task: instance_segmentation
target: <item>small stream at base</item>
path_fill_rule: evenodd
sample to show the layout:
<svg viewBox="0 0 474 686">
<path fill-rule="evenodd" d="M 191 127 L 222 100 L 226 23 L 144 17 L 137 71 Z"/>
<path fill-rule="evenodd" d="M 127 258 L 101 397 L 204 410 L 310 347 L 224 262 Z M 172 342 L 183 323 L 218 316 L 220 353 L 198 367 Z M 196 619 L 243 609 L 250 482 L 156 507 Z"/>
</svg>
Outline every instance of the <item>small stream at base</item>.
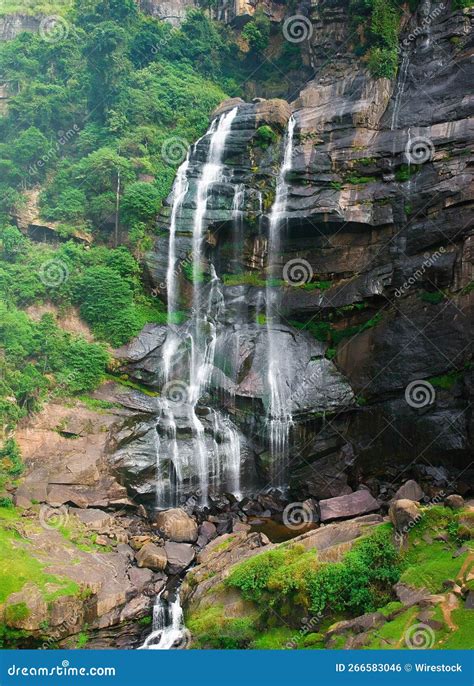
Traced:
<svg viewBox="0 0 474 686">
<path fill-rule="evenodd" d="M 153 610 L 153 618 L 152 631 L 141 646 L 137 649 L 156 650 L 161 650 L 182 649 L 187 647 L 188 643 L 189 634 L 185 627 L 184 623 L 183 610 L 180 602 L 179 587 L 173 601 L 164 598 L 165 589 L 157 596 Z"/>
</svg>

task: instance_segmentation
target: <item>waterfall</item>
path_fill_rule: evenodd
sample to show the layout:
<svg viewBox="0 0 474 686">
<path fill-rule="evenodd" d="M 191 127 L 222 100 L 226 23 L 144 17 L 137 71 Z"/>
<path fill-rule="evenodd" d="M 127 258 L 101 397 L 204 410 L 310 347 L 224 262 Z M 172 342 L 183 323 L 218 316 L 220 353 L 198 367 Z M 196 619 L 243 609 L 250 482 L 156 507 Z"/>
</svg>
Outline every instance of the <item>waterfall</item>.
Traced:
<svg viewBox="0 0 474 686">
<path fill-rule="evenodd" d="M 295 123 L 295 119 L 292 115 L 289 121 L 285 140 L 284 159 L 278 176 L 275 199 L 271 211 L 269 219 L 268 252 L 268 267 L 266 293 L 266 321 L 268 340 L 268 361 L 267 378 L 269 393 L 267 412 L 268 429 L 271 458 L 271 480 L 273 486 L 283 486 L 285 481 L 289 449 L 289 432 L 292 421 L 292 417 L 287 408 L 287 391 L 283 388 L 280 372 L 280 356 L 286 352 L 280 350 L 275 339 L 275 328 L 279 322 L 278 311 L 278 285 L 272 287 L 272 278 L 274 270 L 280 256 L 280 233 L 282 226 L 282 219 L 286 209 L 288 193 L 288 184 L 286 178 L 292 166 L 293 146 Z"/>
<path fill-rule="evenodd" d="M 397 88 L 391 122 L 391 130 L 394 130 L 397 126 L 400 107 L 402 98 L 405 90 L 408 72 L 409 62 L 409 57 L 408 53 L 404 53 L 397 83 Z"/>
<path fill-rule="evenodd" d="M 184 625 L 183 611 L 180 602 L 179 593 L 177 593 L 175 600 L 170 603 L 162 597 L 164 590 L 157 596 L 153 610 L 153 618 L 152 631 L 143 644 L 139 649 L 158 650 L 166 650 L 185 647 L 187 632 Z"/>
<path fill-rule="evenodd" d="M 203 259 L 202 249 L 204 218 L 207 208 L 209 190 L 212 184 L 221 180 L 223 171 L 223 157 L 226 141 L 231 129 L 232 123 L 237 113 L 237 106 L 228 112 L 221 116 L 219 120 L 214 119 L 210 131 L 211 138 L 207 162 L 204 164 L 201 175 L 198 180 L 196 194 L 197 199 L 193 225 L 193 306 L 196 313 L 200 311 L 201 275 Z"/>
<path fill-rule="evenodd" d="M 209 285 L 204 277 L 204 229 L 209 196 L 213 185 L 223 180 L 224 172 L 223 158 L 227 139 L 238 108 L 236 107 L 212 121 L 209 130 L 193 147 L 180 167 L 173 187 L 169 234 L 168 262 L 166 278 L 168 311 L 168 335 L 163 348 L 163 377 L 172 392 L 174 383 L 178 392 L 183 395 L 184 380 L 173 381 L 172 373 L 179 346 L 187 341 L 188 347 L 188 382 L 184 397 L 175 402 L 171 391 L 169 399 L 164 393 L 162 416 L 160 422 L 166 433 L 168 450 L 163 452 L 163 440 L 157 448 L 157 478 L 162 474 L 161 462 L 165 456 L 170 460 L 176 484 L 172 484 L 170 475 L 170 493 L 167 500 L 163 495 L 163 487 L 157 487 L 157 507 L 178 504 L 186 467 L 197 478 L 202 506 L 207 503 L 212 466 L 206 441 L 205 429 L 196 412 L 196 407 L 202 394 L 208 386 L 213 367 L 218 326 L 224 303 L 220 280 L 211 264 L 209 268 L 211 280 Z M 190 187 L 190 177 L 196 169 L 195 156 L 203 139 L 209 139 L 209 146 L 205 162 L 197 176 L 195 184 L 195 205 L 192 226 L 192 316 L 185 330 L 179 336 L 175 329 L 175 316 L 178 305 L 178 286 L 176 256 L 176 233 L 181 211 Z M 192 430 L 194 449 L 191 464 L 187 464 L 180 456 L 177 435 L 176 413 L 182 404 Z M 236 474 L 236 442 L 232 436 L 229 455 L 216 450 L 216 454 L 227 466 L 226 473 L 231 475 L 228 480 L 239 493 L 240 481 Z"/>
</svg>

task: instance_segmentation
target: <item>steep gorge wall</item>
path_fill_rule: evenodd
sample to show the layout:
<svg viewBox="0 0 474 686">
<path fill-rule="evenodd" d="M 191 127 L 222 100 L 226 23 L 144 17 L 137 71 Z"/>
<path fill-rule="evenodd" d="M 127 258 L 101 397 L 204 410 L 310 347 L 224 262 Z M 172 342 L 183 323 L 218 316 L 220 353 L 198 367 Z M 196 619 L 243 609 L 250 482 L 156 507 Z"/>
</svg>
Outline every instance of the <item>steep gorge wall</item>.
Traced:
<svg viewBox="0 0 474 686">
<path fill-rule="evenodd" d="M 472 10 L 453 12 L 441 3 L 421 4 L 418 12 L 404 21 L 398 79 L 372 79 L 363 60 L 352 51 L 356 43 L 345 3 L 329 2 L 312 10 L 312 34 L 303 51 L 314 77 L 288 100 L 297 123 L 287 211 L 287 229 L 281 240 L 280 270 L 291 260 L 299 261 L 323 287 L 283 287 L 281 313 L 296 344 L 288 349 L 292 392 L 302 388 L 316 396 L 312 406 L 301 412 L 294 430 L 291 460 L 291 484 L 297 494 L 327 497 L 329 482 L 341 487 L 339 475 L 346 465 L 353 487 L 364 477 L 387 474 L 394 463 L 418 473 L 443 464 L 465 470 L 472 455 L 472 368 L 470 364 L 470 323 L 472 316 L 472 150 L 472 101 L 469 97 Z M 268 215 L 273 196 L 276 170 L 281 159 L 282 136 L 289 113 L 284 101 L 266 101 L 240 106 L 225 158 L 233 180 L 214 189 L 208 208 L 208 253 L 220 276 L 241 271 L 265 275 Z M 347 380 L 353 392 L 331 407 L 331 383 L 317 375 L 301 376 L 302 340 L 296 337 L 296 327 L 315 332 L 341 376 Z M 234 313 L 243 306 L 258 314 L 264 288 L 235 280 L 228 287 L 224 278 L 226 312 Z M 233 201 L 236 183 L 245 185 L 244 242 L 240 265 L 233 259 Z M 149 260 L 150 273 L 156 284 L 164 283 L 167 260 L 166 212 L 158 222 L 163 231 Z M 246 432 L 248 412 L 259 415 L 257 381 L 249 379 L 235 418 Z M 252 376 L 263 363 L 257 346 L 246 338 L 241 363 Z M 189 212 L 182 215 L 180 255 L 189 254 L 191 201 Z M 265 149 L 258 144 L 259 126 L 271 125 L 279 139 Z M 146 361 L 135 364 L 135 374 L 153 383 L 143 370 Z M 181 274 L 182 291 L 186 293 L 187 279 Z"/>
</svg>

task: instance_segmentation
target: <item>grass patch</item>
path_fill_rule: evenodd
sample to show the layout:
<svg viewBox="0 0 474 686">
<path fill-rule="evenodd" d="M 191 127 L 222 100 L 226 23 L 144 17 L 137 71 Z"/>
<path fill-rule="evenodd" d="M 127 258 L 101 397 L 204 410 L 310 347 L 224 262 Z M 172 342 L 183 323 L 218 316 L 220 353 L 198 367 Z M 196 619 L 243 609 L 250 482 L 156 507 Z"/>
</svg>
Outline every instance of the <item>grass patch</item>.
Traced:
<svg viewBox="0 0 474 686">
<path fill-rule="evenodd" d="M 131 381 L 126 375 L 116 376 L 110 374 L 105 375 L 106 380 L 113 381 L 119 384 L 128 388 L 139 391 L 144 394 L 152 397 L 156 397 L 160 394 L 154 391 L 151 391 L 148 387 L 135 381 Z"/>
<path fill-rule="evenodd" d="M 230 536 L 229 538 L 224 541 L 213 548 L 213 552 L 221 552 L 227 549 L 233 541 L 234 539 L 235 541 L 235 536 Z"/>
<path fill-rule="evenodd" d="M 474 649 L 474 612 L 463 607 L 455 610 L 451 614 L 452 620 L 458 627 L 457 631 L 449 633 L 445 639 L 441 641 L 440 649 Z"/>
<path fill-rule="evenodd" d="M 395 180 L 398 182 L 403 182 L 407 181 L 415 174 L 421 169 L 420 165 L 411 165 L 403 164 L 396 170 L 395 175 Z"/>
<path fill-rule="evenodd" d="M 272 650 L 284 649 L 288 643 L 295 639 L 298 632 L 289 627 L 276 627 L 261 633 L 256 640 L 251 643 L 250 648 L 261 650 Z"/>
<path fill-rule="evenodd" d="M 200 610 L 187 618 L 186 623 L 193 636 L 193 644 L 199 648 L 230 649 L 238 649 L 247 648 L 258 635 L 254 623 L 256 617 L 252 615 L 240 618 L 227 617 L 225 607 L 221 604 Z"/>
<path fill-rule="evenodd" d="M 455 371 L 448 374 L 432 377 L 427 380 L 431 383 L 434 387 L 439 388 L 446 390 L 451 390 L 459 379 L 462 378 L 463 372 L 459 371 Z"/>
<path fill-rule="evenodd" d="M 371 183 L 377 181 L 376 177 L 368 176 L 360 176 L 352 174 L 345 178 L 345 183 L 353 185 L 358 185 Z"/>
<path fill-rule="evenodd" d="M 70 595 L 77 595 L 80 591 L 79 585 L 69 579 L 45 573 L 44 569 L 46 565 L 33 556 L 28 550 L 29 542 L 20 536 L 14 527 L 20 521 L 20 516 L 17 510 L 1 509 L 0 514 L 0 547 L 2 551 L 2 556 L 0 560 L 0 603 L 4 603 L 11 594 L 21 590 L 27 582 L 33 583 L 41 589 L 45 600 L 50 601 L 58 597 Z"/>
<path fill-rule="evenodd" d="M 422 291 L 420 295 L 420 299 L 424 302 L 431 304 L 438 304 L 442 302 L 445 298 L 445 294 L 440 291 L 428 292 L 430 291 Z"/>
<path fill-rule="evenodd" d="M 315 614 L 343 612 L 353 616 L 361 612 L 371 611 L 387 603 L 392 597 L 391 585 L 399 579 L 401 570 L 399 557 L 391 540 L 391 527 L 382 525 L 355 544 L 353 549 L 347 553 L 341 563 L 318 563 L 315 551 L 307 551 L 301 546 L 289 545 L 260 554 L 234 567 L 225 583 L 229 586 L 240 590 L 244 599 L 251 600 L 264 611 L 271 607 L 282 617 L 291 616 L 298 607 L 304 611 L 309 610 Z"/>
<path fill-rule="evenodd" d="M 58 15 L 62 16 L 66 14 L 72 6 L 72 0 L 54 0 L 54 2 L 43 2 L 40 0 L 4 0 L 0 6 L 0 16 L 15 14 L 30 16 L 36 16 L 40 15 L 47 16 Z"/>
<path fill-rule="evenodd" d="M 424 537 L 428 534 L 432 539 L 439 532 L 449 532 L 459 515 L 455 514 L 448 508 L 441 506 L 433 506 L 422 511 L 423 517 L 408 535 L 409 548 L 403 555 L 403 561 L 405 569 L 401 577 L 402 582 L 414 587 L 423 587 L 433 593 L 439 593 L 443 591 L 443 581 L 456 578 L 462 565 L 468 554 L 467 552 L 453 559 L 457 545 L 433 540 L 429 543 Z"/>
<path fill-rule="evenodd" d="M 416 616 L 419 610 L 418 606 L 414 606 L 396 616 L 393 620 L 386 623 L 382 626 L 374 631 L 374 635 L 372 641 L 364 648 L 369 649 L 406 648 L 404 640 L 404 634 L 409 627 L 416 622 Z"/>
</svg>

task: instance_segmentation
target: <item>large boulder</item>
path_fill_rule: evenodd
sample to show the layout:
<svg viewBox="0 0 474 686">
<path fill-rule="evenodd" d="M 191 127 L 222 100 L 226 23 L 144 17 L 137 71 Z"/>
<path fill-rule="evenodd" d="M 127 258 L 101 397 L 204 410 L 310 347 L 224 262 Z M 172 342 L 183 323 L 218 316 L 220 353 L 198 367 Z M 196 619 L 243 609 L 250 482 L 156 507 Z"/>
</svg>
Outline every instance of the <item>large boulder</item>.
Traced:
<svg viewBox="0 0 474 686">
<path fill-rule="evenodd" d="M 142 567 L 156 571 L 163 571 L 166 567 L 168 561 L 165 549 L 150 542 L 146 544 L 137 552 L 136 557 L 138 567 Z"/>
<path fill-rule="evenodd" d="M 164 545 L 168 563 L 166 569 L 167 573 L 171 575 L 175 574 L 179 574 L 187 568 L 193 561 L 195 557 L 195 551 L 192 545 L 187 543 L 179 543 L 168 541 Z"/>
<path fill-rule="evenodd" d="M 395 500 L 390 506 L 389 511 L 389 516 L 392 523 L 397 531 L 403 533 L 407 533 L 416 523 L 421 516 L 420 512 L 417 505 L 414 501 L 406 499 Z"/>
<path fill-rule="evenodd" d="M 423 491 L 416 481 L 412 480 L 408 480 L 398 489 L 394 496 L 392 500 L 401 500 L 405 499 L 413 501 L 420 501 L 424 495 Z"/>
<path fill-rule="evenodd" d="M 450 508 L 454 510 L 461 509 L 464 507 L 464 499 L 461 495 L 453 494 L 446 497 L 445 501 L 445 505 Z"/>
<path fill-rule="evenodd" d="M 194 519 L 187 514 L 183 509 L 177 508 L 173 508 L 158 513 L 156 519 L 157 527 L 164 537 L 172 541 L 180 543 L 195 543 L 198 537 L 198 526 Z"/>
<path fill-rule="evenodd" d="M 368 490 L 363 489 L 349 494 L 320 501 L 321 521 L 324 522 L 336 519 L 344 519 L 360 515 L 378 510 L 380 506 L 379 502 L 372 496 Z"/>
</svg>

